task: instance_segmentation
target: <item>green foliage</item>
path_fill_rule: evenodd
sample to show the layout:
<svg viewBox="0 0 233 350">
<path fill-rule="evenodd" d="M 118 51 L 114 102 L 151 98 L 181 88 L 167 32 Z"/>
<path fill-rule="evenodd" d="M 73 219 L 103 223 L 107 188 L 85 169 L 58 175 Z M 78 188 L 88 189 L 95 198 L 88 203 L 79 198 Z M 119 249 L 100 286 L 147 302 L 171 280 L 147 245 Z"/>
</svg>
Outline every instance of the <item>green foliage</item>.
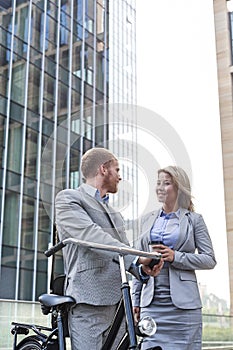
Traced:
<svg viewBox="0 0 233 350">
<path fill-rule="evenodd" d="M 211 325 L 208 325 L 203 328 L 203 341 L 233 341 L 233 328 L 228 327 L 226 328 L 210 326 Z"/>
</svg>

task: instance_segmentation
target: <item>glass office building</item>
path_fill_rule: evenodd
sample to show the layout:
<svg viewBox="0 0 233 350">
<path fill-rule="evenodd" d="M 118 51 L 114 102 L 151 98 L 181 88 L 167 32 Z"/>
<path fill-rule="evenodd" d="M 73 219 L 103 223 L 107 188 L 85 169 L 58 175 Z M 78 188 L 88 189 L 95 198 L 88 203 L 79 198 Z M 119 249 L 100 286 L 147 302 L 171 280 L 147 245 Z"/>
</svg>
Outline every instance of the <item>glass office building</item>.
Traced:
<svg viewBox="0 0 233 350">
<path fill-rule="evenodd" d="M 1 159 L 0 188 L 1 199 L 0 256 L 1 277 L 0 282 L 0 300 L 36 302 L 40 294 L 47 290 L 49 277 L 47 259 L 43 253 L 53 239 L 54 221 L 54 198 L 57 192 L 66 187 L 75 188 L 81 183 L 81 178 L 79 168 L 81 155 L 89 148 L 95 146 L 105 146 L 120 154 L 127 180 L 133 182 L 134 195 L 136 195 L 134 161 L 136 154 L 135 144 L 136 136 L 134 127 L 136 122 L 135 114 L 117 124 L 119 109 L 118 102 L 127 105 L 136 103 L 135 52 L 135 0 L 0 0 L 0 155 Z M 119 131 L 130 133 L 133 142 L 118 142 L 115 135 L 119 135 Z M 137 208 L 133 205 L 126 220 L 132 238 L 132 224 Z M 109 103 L 112 107 L 109 114 Z M 126 159 L 132 160 L 130 164 Z"/>
</svg>

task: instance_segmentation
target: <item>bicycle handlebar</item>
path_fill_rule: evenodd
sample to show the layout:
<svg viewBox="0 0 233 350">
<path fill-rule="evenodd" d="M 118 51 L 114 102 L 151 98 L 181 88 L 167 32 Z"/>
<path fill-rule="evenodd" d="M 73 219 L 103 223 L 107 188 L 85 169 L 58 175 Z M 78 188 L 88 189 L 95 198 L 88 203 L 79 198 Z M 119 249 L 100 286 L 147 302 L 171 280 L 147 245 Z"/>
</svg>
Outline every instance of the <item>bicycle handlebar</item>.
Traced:
<svg viewBox="0 0 233 350">
<path fill-rule="evenodd" d="M 90 248 L 104 250 L 110 251 L 123 255 L 130 255 L 146 257 L 159 260 L 161 259 L 161 254 L 156 252 L 148 252 L 142 251 L 129 247 L 130 248 L 125 247 L 111 246 L 103 244 L 93 242 L 89 242 L 72 238 L 66 238 L 54 246 L 53 246 L 43 253 L 48 257 L 49 257 L 57 252 L 67 245 L 71 243 Z"/>
<path fill-rule="evenodd" d="M 64 241 L 62 241 L 60 242 L 55 245 L 51 247 L 43 253 L 47 256 L 45 257 L 49 257 L 53 255 L 64 247 L 67 244 L 64 244 Z"/>
</svg>

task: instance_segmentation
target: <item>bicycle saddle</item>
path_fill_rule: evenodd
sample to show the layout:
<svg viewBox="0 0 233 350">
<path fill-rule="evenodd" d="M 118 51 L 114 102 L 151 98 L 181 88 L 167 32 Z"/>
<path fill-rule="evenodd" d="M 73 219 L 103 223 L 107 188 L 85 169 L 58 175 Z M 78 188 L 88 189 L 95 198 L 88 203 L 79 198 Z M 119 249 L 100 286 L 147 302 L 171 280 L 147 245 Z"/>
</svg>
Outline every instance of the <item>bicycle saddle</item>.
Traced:
<svg viewBox="0 0 233 350">
<path fill-rule="evenodd" d="M 63 304 L 72 304 L 76 303 L 75 299 L 73 297 L 69 296 L 62 296 L 54 294 L 42 294 L 39 298 L 40 303 L 47 307 L 51 307 L 56 306 Z"/>
</svg>

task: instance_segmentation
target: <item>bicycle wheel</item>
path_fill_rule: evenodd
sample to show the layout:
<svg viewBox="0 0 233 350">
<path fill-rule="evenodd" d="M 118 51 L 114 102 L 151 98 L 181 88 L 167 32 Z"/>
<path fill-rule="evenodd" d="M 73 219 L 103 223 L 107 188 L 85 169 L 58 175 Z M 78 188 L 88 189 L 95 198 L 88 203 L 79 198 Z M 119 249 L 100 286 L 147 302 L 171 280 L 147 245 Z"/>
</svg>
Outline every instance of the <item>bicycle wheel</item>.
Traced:
<svg viewBox="0 0 233 350">
<path fill-rule="evenodd" d="M 42 345 L 41 344 L 36 338 L 36 337 L 31 336 L 24 339 L 17 345 L 16 350 L 40 350 L 42 349 Z"/>
</svg>

